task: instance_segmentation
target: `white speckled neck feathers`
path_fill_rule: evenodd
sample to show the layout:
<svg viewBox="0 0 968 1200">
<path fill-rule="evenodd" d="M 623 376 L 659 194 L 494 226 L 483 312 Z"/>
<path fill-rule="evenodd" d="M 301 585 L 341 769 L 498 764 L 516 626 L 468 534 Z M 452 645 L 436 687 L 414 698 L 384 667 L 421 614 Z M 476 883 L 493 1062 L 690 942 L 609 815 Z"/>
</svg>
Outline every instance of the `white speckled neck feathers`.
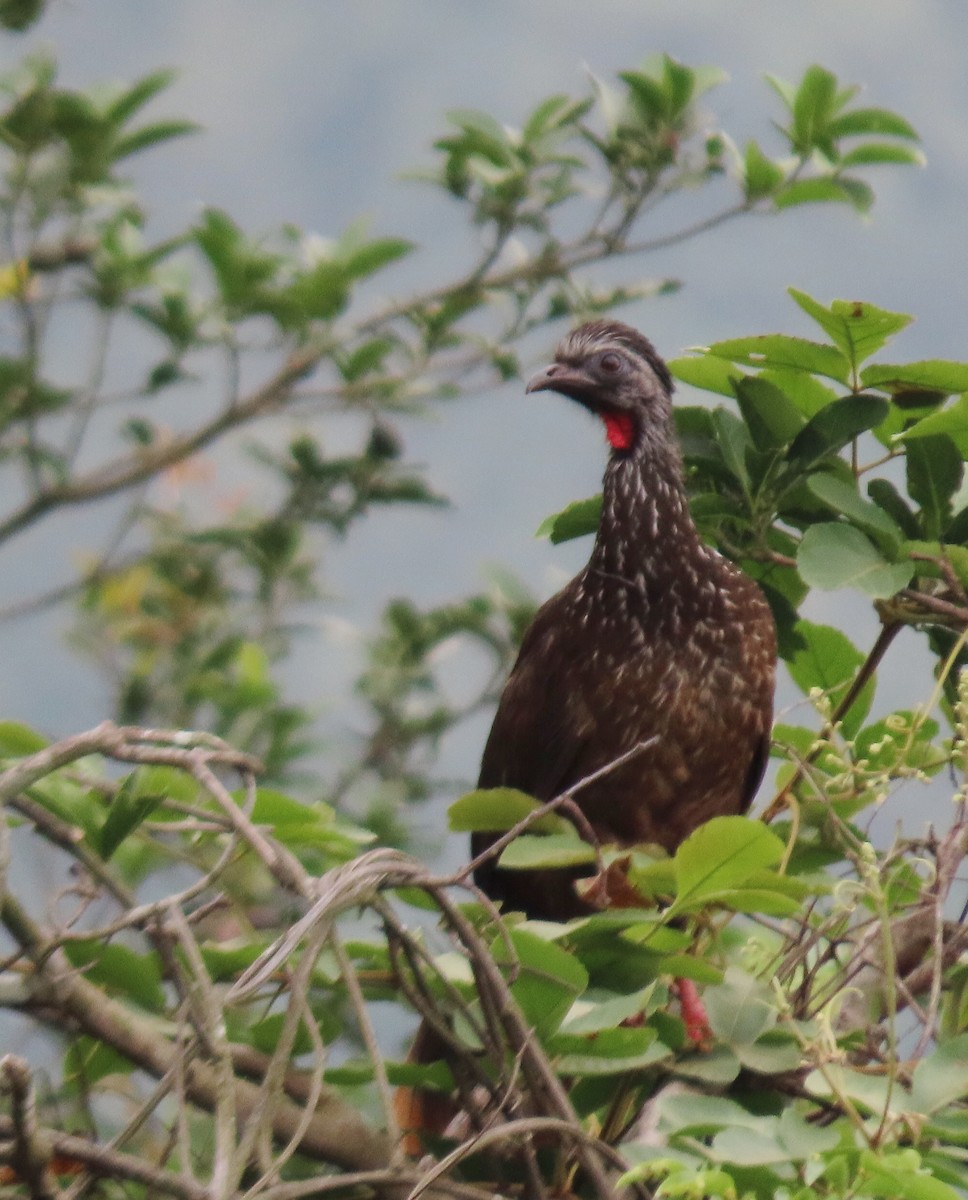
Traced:
<svg viewBox="0 0 968 1200">
<path fill-rule="evenodd" d="M 644 592 L 665 577 L 681 571 L 684 559 L 700 558 L 707 561 L 711 553 L 701 544 L 689 511 L 683 485 L 681 464 L 677 450 L 671 443 L 655 445 L 655 439 L 641 437 L 634 452 L 612 454 L 604 478 L 602 518 L 587 571 L 603 578 L 614 577 Z"/>
</svg>

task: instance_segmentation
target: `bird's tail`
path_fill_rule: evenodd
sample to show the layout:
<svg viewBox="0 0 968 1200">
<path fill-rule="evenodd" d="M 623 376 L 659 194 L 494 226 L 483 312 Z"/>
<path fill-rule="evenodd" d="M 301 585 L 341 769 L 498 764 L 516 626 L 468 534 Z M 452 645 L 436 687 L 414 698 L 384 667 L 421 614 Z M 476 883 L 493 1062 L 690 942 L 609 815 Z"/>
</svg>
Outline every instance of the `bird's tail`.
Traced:
<svg viewBox="0 0 968 1200">
<path fill-rule="evenodd" d="M 428 1088 L 402 1086 L 394 1094 L 394 1109 L 398 1125 L 401 1131 L 403 1148 L 409 1156 L 416 1158 L 422 1154 L 428 1139 L 442 1136 L 457 1114 L 457 1107 L 451 1094 Z M 445 1059 L 447 1048 L 443 1038 L 426 1022 L 422 1020 L 407 1057 L 409 1063 L 427 1065 Z"/>
</svg>

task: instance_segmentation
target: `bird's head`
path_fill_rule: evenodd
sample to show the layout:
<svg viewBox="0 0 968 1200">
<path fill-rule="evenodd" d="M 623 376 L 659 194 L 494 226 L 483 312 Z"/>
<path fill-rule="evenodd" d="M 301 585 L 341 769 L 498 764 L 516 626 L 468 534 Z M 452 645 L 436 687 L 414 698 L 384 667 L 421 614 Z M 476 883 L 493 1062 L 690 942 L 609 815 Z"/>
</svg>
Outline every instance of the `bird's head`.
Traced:
<svg viewBox="0 0 968 1200">
<path fill-rule="evenodd" d="M 612 448 L 620 453 L 634 450 L 647 428 L 665 428 L 670 417 L 673 385 L 668 368 L 647 339 L 630 326 L 615 321 L 597 320 L 582 325 L 570 332 L 559 344 L 553 362 L 533 377 L 527 384 L 526 392 L 552 390 L 576 400 L 602 419 Z"/>
</svg>

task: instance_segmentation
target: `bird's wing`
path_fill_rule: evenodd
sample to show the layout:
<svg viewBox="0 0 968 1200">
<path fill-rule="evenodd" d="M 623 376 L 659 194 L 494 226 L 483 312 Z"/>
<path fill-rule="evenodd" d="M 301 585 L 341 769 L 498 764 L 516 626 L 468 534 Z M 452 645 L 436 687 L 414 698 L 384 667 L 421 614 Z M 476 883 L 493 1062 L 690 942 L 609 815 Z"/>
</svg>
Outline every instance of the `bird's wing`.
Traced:
<svg viewBox="0 0 968 1200">
<path fill-rule="evenodd" d="M 483 754 L 479 779 L 479 787 L 511 786 L 542 800 L 551 799 L 575 781 L 574 768 L 589 738 L 594 734 L 595 724 L 580 682 L 581 668 L 576 648 L 563 642 L 552 607 L 558 596 L 541 608 L 525 639 L 504 690 Z"/>
</svg>

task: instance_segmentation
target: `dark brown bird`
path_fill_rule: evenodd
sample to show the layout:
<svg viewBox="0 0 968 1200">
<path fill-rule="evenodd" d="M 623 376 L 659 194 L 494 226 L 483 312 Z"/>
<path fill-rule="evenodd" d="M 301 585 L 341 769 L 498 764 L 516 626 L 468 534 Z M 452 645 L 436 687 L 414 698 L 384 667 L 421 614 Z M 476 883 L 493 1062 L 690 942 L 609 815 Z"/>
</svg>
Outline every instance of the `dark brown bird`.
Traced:
<svg viewBox="0 0 968 1200">
<path fill-rule="evenodd" d="M 701 542 L 689 512 L 680 450 L 673 423 L 670 372 L 647 339 L 626 324 L 599 319 L 572 331 L 559 345 L 554 362 L 529 381 L 527 392 L 553 390 L 579 402 L 603 421 L 612 450 L 605 473 L 602 516 L 588 566 L 538 610 L 507 683 L 483 754 L 480 787 L 513 786 L 543 801 L 555 797 L 650 738 L 654 744 L 577 794 L 575 799 L 601 843 L 654 843 L 672 852 L 686 836 L 711 817 L 746 811 L 765 768 L 772 717 L 776 648 L 773 618 L 758 586 L 737 567 Z M 562 920 L 587 910 L 574 892 L 572 871 L 508 872 L 489 862 L 477 872 L 477 882 L 490 896 L 534 917 Z M 494 839 L 479 833 L 472 839 L 475 856 Z"/>
<path fill-rule="evenodd" d="M 537 611 L 502 696 L 482 757 L 480 787 L 512 786 L 542 801 L 557 797 L 645 741 L 648 747 L 574 797 L 600 843 L 654 843 L 670 851 L 710 817 L 747 811 L 766 764 L 772 716 L 776 647 L 773 618 L 760 589 L 741 570 L 701 542 L 690 514 L 684 486 L 682 460 L 672 418 L 672 381 L 667 367 L 646 338 L 623 323 L 601 320 L 582 325 L 562 340 L 553 363 L 528 382 L 527 392 L 553 390 L 577 401 L 602 420 L 612 449 L 604 476 L 603 515 L 587 567 Z M 589 910 L 573 887 L 579 872 L 568 870 L 512 871 L 488 861 L 476 872 L 476 882 L 491 897 L 536 918 L 564 920 Z M 449 1109 L 441 1096 L 403 1090 L 398 1096 L 398 1113 L 404 1129 L 443 1129 Z M 410 1053 L 413 1061 L 430 1062 L 444 1051 L 439 1039 L 424 1024 Z M 471 841 L 474 855 L 482 853 L 497 835 L 476 833 Z M 408 1150 L 419 1149 L 419 1138 L 410 1137 Z"/>
</svg>

